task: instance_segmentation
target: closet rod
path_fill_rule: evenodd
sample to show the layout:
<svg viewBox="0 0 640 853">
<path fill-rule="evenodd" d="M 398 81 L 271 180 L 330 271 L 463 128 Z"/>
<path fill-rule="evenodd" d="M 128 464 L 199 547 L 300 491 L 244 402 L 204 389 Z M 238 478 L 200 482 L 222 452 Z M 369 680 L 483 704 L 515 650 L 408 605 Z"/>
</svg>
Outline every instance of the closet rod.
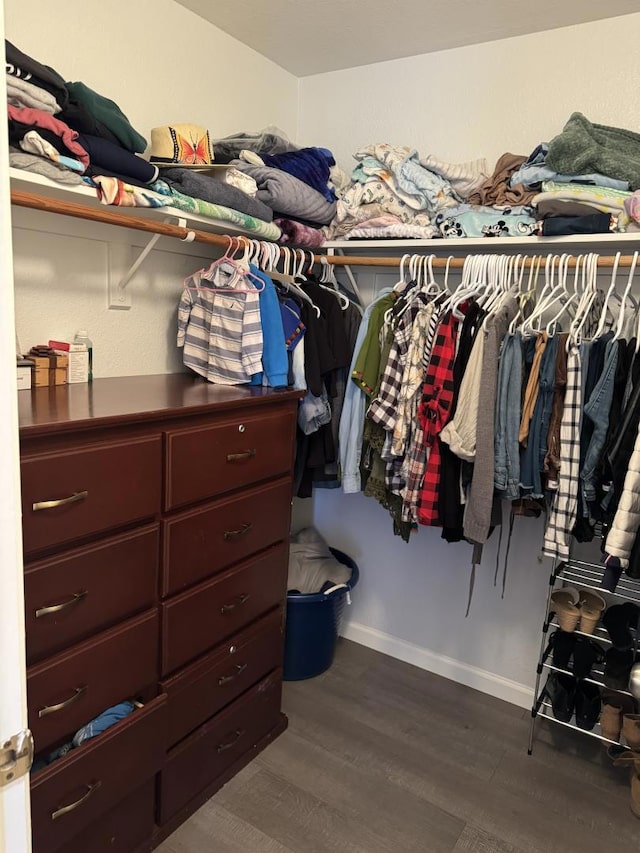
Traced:
<svg viewBox="0 0 640 853">
<path fill-rule="evenodd" d="M 11 203 L 19 206 L 128 228 L 185 240 L 189 233 L 194 233 L 194 241 L 226 248 L 229 244 L 229 237 L 134 216 L 126 215 L 105 208 L 88 206 L 13 189 L 11 189 Z M 326 255 L 313 254 L 314 264 L 324 257 L 328 263 L 337 266 L 399 267 L 399 257 L 369 257 Z M 433 265 L 434 269 L 461 269 L 464 263 L 464 258 L 451 258 L 439 257 L 434 259 Z M 521 248 L 521 253 L 527 266 L 532 263 L 533 258 L 547 255 L 551 251 L 534 251 L 530 255 L 525 248 Z M 598 267 L 603 269 L 614 267 L 615 255 L 601 255 L 598 260 Z M 633 255 L 622 255 L 618 265 L 623 268 L 632 266 Z M 433 250 L 446 251 L 446 240 L 437 241 Z M 569 262 L 569 268 L 575 267 L 576 258 L 572 257 Z M 410 254 L 431 254 L 420 247 L 421 250 Z M 241 237 L 233 237 L 244 243 L 247 238 Z M 560 245 L 553 254 L 562 254 Z M 586 245 L 583 254 L 589 249 Z"/>
<path fill-rule="evenodd" d="M 224 236 L 134 216 L 125 215 L 102 207 L 93 208 L 72 202 L 65 201 L 29 193 L 19 190 L 11 189 L 11 202 L 17 206 L 49 212 L 57 213 L 71 217 L 104 223 L 181 239 L 185 239 L 191 231 L 194 235 L 194 241 L 207 243 L 227 248 L 229 244 L 228 238 Z"/>
<path fill-rule="evenodd" d="M 333 265 L 399 267 L 400 256 L 393 257 L 328 256 L 327 261 Z M 445 257 L 436 257 L 433 261 L 433 269 L 462 269 L 465 261 L 464 257 L 453 257 L 449 260 Z M 560 255 L 564 253 L 558 250 L 536 251 L 527 251 L 526 247 L 520 250 L 521 258 L 528 269 L 534 259 L 544 258 L 549 254 Z M 615 256 L 608 256 L 599 255 L 598 262 L 598 268 L 612 268 L 615 262 Z M 622 268 L 632 266 L 633 255 L 621 255 L 618 266 Z M 402 253 L 427 255 L 432 254 L 423 248 L 419 251 L 409 253 L 403 248 Z M 576 256 L 569 258 L 569 268 L 575 268 L 576 262 Z M 442 251 L 446 242 L 447 241 L 439 241 L 438 250 Z M 578 251 L 577 255 L 584 255 L 589 252 L 586 246 L 584 251 Z M 493 254 L 507 254 L 498 251 Z M 467 254 L 474 254 L 473 249 Z"/>
</svg>

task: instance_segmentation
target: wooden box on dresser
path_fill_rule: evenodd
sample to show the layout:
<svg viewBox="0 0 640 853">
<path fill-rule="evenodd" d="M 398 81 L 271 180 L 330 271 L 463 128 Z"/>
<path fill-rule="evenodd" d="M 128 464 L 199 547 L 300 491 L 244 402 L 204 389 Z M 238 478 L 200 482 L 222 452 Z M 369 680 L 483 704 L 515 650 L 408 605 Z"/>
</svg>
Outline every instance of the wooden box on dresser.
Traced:
<svg viewBox="0 0 640 853">
<path fill-rule="evenodd" d="M 70 385 L 19 392 L 29 720 L 38 758 L 45 758 L 104 710 L 127 699 L 135 702 L 135 711 L 114 726 L 31 773 L 33 853 L 141 853 L 153 848 L 287 726 L 281 707 L 283 636 L 295 431 L 298 392 L 215 386 L 183 374 L 102 379 L 90 385 Z"/>
</svg>

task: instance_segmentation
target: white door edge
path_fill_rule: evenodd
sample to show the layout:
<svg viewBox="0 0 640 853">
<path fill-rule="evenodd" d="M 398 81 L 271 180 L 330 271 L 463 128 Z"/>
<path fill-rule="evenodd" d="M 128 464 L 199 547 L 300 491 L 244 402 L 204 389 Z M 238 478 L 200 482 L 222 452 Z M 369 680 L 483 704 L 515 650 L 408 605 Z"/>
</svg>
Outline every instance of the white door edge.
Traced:
<svg viewBox="0 0 640 853">
<path fill-rule="evenodd" d="M 21 524 L 17 393 L 17 373 L 15 365 L 15 325 L 10 198 L 9 187 L 7 124 L 3 122 L 0 131 L 0 409 L 0 482 L 2 486 L 0 496 L 0 743 L 27 727 L 23 570 Z M 0 853 L 31 853 L 29 774 L 0 789 Z M 4 0 L 0 0 L 0 37 L 4 40 Z M 0 87 L 0 101 L 6 101 L 6 84 L 3 76 Z"/>
</svg>

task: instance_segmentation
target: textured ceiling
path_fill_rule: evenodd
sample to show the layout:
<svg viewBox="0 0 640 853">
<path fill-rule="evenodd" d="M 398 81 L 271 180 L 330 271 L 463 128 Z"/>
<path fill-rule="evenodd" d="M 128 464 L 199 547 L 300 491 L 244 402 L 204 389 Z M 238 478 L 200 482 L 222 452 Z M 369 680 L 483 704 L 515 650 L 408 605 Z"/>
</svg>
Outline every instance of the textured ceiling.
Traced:
<svg viewBox="0 0 640 853">
<path fill-rule="evenodd" d="M 280 65 L 298 77 L 515 36 L 640 11 L 639 0 L 402 0 L 398 3 L 383 0 L 257 0 L 176 0 L 181 4 Z M 603 57 L 592 57 L 590 61 L 606 61 L 609 49 L 603 45 Z"/>
</svg>

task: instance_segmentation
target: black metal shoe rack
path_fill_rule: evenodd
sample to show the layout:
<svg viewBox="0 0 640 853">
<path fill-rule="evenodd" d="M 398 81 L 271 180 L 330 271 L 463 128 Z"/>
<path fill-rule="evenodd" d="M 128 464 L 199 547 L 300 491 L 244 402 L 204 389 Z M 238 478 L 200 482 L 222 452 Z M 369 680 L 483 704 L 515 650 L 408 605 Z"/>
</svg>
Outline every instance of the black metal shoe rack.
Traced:
<svg viewBox="0 0 640 853">
<path fill-rule="evenodd" d="M 617 743 L 604 737 L 601 732 L 599 723 L 590 731 L 580 728 L 573 721 L 567 722 L 556 719 L 553 715 L 550 701 L 544 695 L 546 680 L 542 675 L 552 671 L 573 675 L 571 671 L 558 668 L 553 665 L 551 647 L 549 641 L 549 632 L 559 627 L 554 612 L 550 610 L 551 596 L 555 588 L 564 584 L 577 587 L 596 590 L 611 604 L 629 601 L 640 605 L 640 581 L 632 579 L 623 574 L 617 585 L 615 592 L 611 593 L 600 586 L 604 571 L 603 565 L 570 558 L 566 563 L 554 562 L 550 576 L 546 608 L 541 640 L 534 695 L 535 699 L 532 709 L 528 754 L 532 754 L 537 718 L 543 717 L 553 723 L 576 731 L 606 743 Z M 586 680 L 608 691 L 613 690 L 604 684 L 604 664 L 596 664 Z M 593 634 L 587 634 L 576 630 L 577 635 L 588 637 L 607 647 L 612 644 L 607 632 L 602 626 L 598 626 Z M 627 696 L 632 696 L 628 691 L 613 691 Z"/>
</svg>

